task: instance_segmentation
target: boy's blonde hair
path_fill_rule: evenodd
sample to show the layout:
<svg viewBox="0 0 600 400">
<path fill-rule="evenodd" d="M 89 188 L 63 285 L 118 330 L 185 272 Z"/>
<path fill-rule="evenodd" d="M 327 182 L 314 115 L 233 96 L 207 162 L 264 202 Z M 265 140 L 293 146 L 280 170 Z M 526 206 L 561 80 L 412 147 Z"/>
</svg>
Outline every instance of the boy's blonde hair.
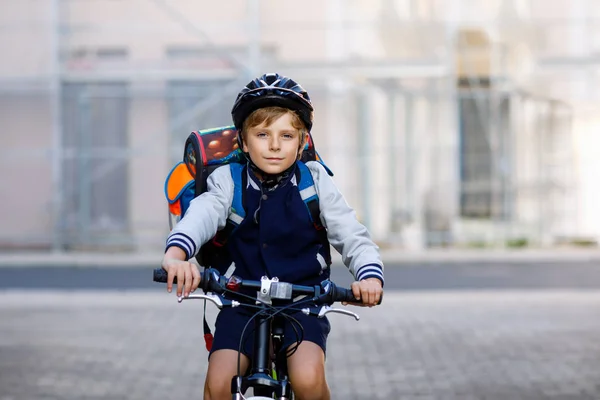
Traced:
<svg viewBox="0 0 600 400">
<path fill-rule="evenodd" d="M 292 126 L 301 133 L 301 141 L 307 132 L 306 126 L 304 124 L 298 114 L 286 108 L 280 107 L 265 107 L 253 111 L 246 119 L 243 124 L 242 134 L 243 132 L 244 136 L 248 129 L 258 126 L 264 123 L 267 126 L 271 125 L 275 120 L 286 114 L 290 114 L 292 116 L 291 121 Z"/>
</svg>

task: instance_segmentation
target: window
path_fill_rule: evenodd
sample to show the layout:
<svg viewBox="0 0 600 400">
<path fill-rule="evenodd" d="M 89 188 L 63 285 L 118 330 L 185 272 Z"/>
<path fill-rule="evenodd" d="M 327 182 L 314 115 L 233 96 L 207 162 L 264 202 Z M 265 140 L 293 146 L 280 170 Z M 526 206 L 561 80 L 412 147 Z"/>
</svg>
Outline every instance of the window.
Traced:
<svg viewBox="0 0 600 400">
<path fill-rule="evenodd" d="M 77 47 L 66 51 L 63 56 L 65 61 L 65 67 L 70 70 L 87 70 L 99 68 L 111 68 L 124 66 L 128 59 L 129 53 L 126 47 Z"/>
<path fill-rule="evenodd" d="M 216 81 L 173 81 L 169 82 L 167 91 L 168 95 L 169 125 L 171 130 L 173 147 L 173 161 L 181 159 L 184 143 L 190 132 L 215 127 L 232 125 L 231 109 L 235 98 L 235 93 L 229 93 L 221 95 L 224 88 L 230 82 L 225 80 Z M 212 102 L 203 102 L 203 100 L 209 100 L 212 96 L 216 99 Z"/>
<path fill-rule="evenodd" d="M 486 84 L 473 86 L 463 82 L 462 87 L 468 89 L 460 91 L 459 104 L 460 136 L 460 178 L 461 188 L 460 205 L 462 217 L 479 218 L 496 218 L 505 219 L 509 217 L 511 208 L 510 195 L 508 188 L 508 175 L 510 171 L 510 106 L 509 99 L 505 95 L 492 93 L 488 88 Z"/>
<path fill-rule="evenodd" d="M 104 48 L 98 48 L 95 53 L 98 60 L 105 61 L 120 60 L 124 60 L 128 58 L 128 53 L 127 49 L 120 47 L 106 47 Z"/>
<path fill-rule="evenodd" d="M 63 86 L 63 122 L 64 130 L 63 145 L 65 156 L 63 167 L 64 197 L 63 224 L 72 244 L 92 244 L 93 235 L 119 232 L 127 229 L 128 213 L 128 141 L 127 136 L 128 108 L 127 87 L 126 83 L 68 83 Z"/>
</svg>

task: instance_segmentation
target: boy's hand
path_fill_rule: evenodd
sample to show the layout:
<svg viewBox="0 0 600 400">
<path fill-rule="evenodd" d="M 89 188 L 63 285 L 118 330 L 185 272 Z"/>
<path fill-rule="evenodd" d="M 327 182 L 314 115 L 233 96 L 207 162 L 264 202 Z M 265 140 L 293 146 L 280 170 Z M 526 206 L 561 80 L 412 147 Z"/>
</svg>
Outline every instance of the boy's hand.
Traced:
<svg viewBox="0 0 600 400">
<path fill-rule="evenodd" d="M 187 261 L 183 261 L 178 259 L 165 257 L 162 262 L 162 268 L 168 273 L 167 282 L 167 290 L 171 294 L 174 278 L 177 277 L 177 296 L 181 296 L 183 291 L 183 297 L 188 297 L 190 293 L 195 291 L 199 286 L 201 279 L 200 273 L 196 265 Z"/>
<path fill-rule="evenodd" d="M 356 282 L 352 282 L 351 288 L 356 299 L 362 299 L 363 306 L 367 306 L 371 307 L 378 304 L 382 294 L 383 293 L 382 284 L 380 280 L 376 278 L 369 278 Z"/>
</svg>

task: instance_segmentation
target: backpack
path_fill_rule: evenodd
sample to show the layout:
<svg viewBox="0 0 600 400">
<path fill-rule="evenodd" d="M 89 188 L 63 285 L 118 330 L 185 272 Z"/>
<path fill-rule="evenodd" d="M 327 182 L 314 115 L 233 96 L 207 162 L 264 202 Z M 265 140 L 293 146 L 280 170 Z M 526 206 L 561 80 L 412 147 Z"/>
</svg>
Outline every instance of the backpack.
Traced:
<svg viewBox="0 0 600 400">
<path fill-rule="evenodd" d="M 217 268 L 224 275 L 231 262 L 225 247 L 228 238 L 245 217 L 244 196 L 247 177 L 246 172 L 246 157 L 238 146 L 237 131 L 234 126 L 221 127 L 192 132 L 185 141 L 183 159 L 174 166 L 167 176 L 164 188 L 169 207 L 169 225 L 171 230 L 185 214 L 192 200 L 207 190 L 207 178 L 218 167 L 229 164 L 234 184 L 234 193 L 231 210 L 225 228 L 219 230 L 213 238 L 202 246 L 195 258 L 200 266 Z M 310 218 L 316 229 L 323 244 L 329 246 L 325 229 L 320 220 L 319 200 L 310 171 L 304 163 L 310 161 L 320 162 L 330 176 L 334 175 L 323 162 L 315 148 L 310 132 L 296 172 L 297 183 L 300 194 L 306 206 Z"/>
</svg>

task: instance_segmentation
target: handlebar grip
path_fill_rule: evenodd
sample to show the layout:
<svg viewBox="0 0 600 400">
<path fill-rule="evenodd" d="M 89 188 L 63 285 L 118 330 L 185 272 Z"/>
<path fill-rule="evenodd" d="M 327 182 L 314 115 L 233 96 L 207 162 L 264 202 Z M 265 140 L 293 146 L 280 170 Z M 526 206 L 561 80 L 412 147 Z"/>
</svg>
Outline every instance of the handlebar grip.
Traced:
<svg viewBox="0 0 600 400">
<path fill-rule="evenodd" d="M 217 280 L 207 273 L 209 271 L 200 272 L 201 282 L 199 287 L 204 291 L 211 291 L 219 293 L 222 291 L 220 284 Z M 161 267 L 160 267 L 153 270 L 153 281 L 160 283 L 167 283 L 168 277 L 168 273 Z M 173 276 L 173 285 L 177 285 L 177 276 Z"/>
<path fill-rule="evenodd" d="M 347 302 L 353 304 L 362 304 L 362 299 L 357 300 L 354 295 L 351 289 L 341 288 L 337 287 L 335 291 L 334 300 L 335 301 L 343 302 Z M 378 305 L 381 304 L 383 297 L 383 293 L 382 293 L 379 300 Z"/>
<path fill-rule="evenodd" d="M 166 271 L 161 267 L 159 268 L 154 269 L 153 274 L 153 281 L 156 282 L 162 283 L 166 283 L 168 275 Z M 176 276 L 175 279 L 173 283 L 176 283 Z"/>
<path fill-rule="evenodd" d="M 336 302 L 346 302 L 356 304 L 362 304 L 362 300 L 360 299 L 357 300 L 354 295 L 351 289 L 349 289 L 337 287 L 335 291 L 334 300 Z"/>
</svg>

